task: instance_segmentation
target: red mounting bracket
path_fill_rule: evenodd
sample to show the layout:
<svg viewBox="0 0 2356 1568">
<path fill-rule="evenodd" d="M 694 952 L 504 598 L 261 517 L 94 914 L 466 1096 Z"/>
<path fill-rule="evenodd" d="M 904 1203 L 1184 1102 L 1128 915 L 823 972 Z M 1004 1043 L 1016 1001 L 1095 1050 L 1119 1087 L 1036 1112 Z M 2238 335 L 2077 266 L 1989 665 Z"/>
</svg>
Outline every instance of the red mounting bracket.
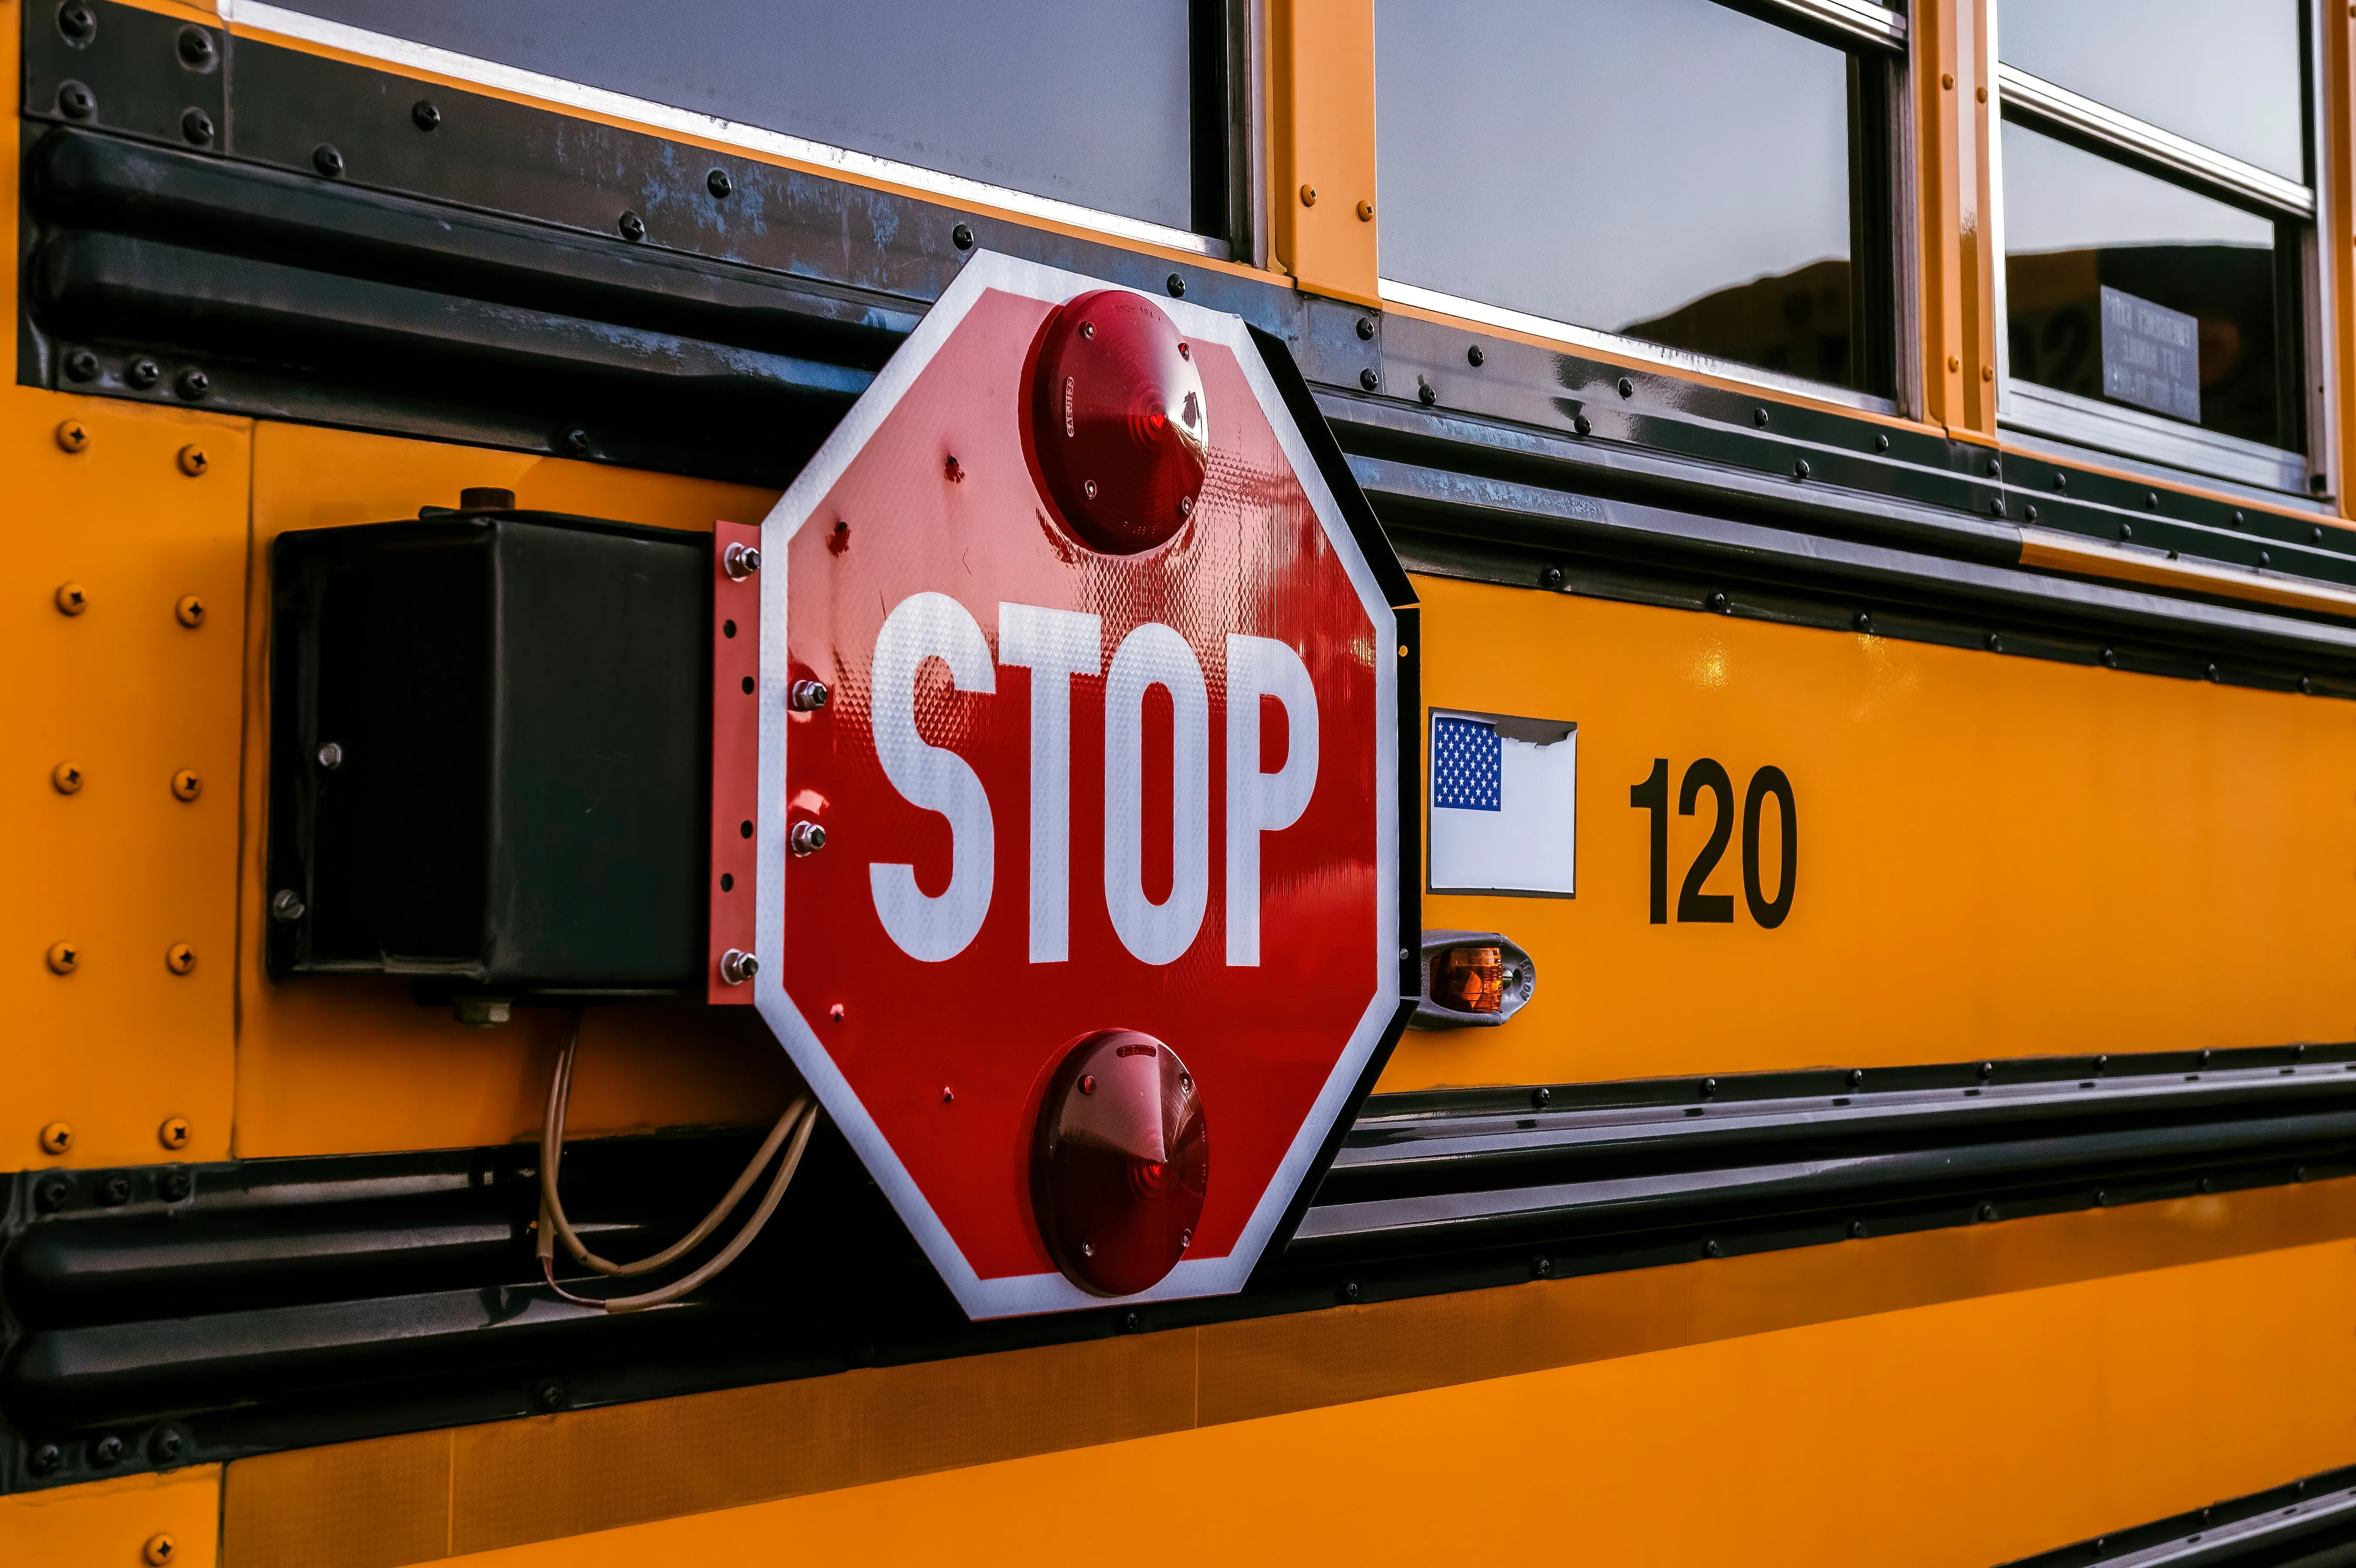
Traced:
<svg viewBox="0 0 2356 1568">
<path fill-rule="evenodd" d="M 760 699 L 758 525 L 715 522 L 712 544 L 712 648 L 710 898 L 707 1000 L 713 1004 L 751 1005 L 755 990 L 742 960 L 755 952 L 756 925 L 758 754 Z"/>
</svg>

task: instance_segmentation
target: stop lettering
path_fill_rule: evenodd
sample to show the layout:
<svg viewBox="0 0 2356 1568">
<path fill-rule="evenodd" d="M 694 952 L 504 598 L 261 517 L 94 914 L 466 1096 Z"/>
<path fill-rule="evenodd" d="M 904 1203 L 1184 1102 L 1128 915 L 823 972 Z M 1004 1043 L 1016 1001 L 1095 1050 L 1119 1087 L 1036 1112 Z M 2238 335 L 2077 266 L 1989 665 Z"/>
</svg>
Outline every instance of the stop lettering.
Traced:
<svg viewBox="0 0 2356 1568">
<path fill-rule="evenodd" d="M 762 533 L 756 1004 L 969 1314 L 990 1316 L 1239 1289 L 1398 1007 L 1398 629 L 1377 578 L 1241 320 L 988 254 L 976 256 L 766 520 Z"/>
</svg>

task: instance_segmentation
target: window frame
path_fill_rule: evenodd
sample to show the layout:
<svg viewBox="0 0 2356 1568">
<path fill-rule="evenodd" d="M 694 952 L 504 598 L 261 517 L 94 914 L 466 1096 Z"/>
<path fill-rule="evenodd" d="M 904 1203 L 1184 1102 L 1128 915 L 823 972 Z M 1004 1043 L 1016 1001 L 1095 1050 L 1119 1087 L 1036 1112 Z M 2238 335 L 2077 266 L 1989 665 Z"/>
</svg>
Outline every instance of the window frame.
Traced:
<svg viewBox="0 0 2356 1568">
<path fill-rule="evenodd" d="M 1852 355 L 1872 365 L 1887 391 L 1862 391 L 1502 306 L 1377 275 L 1376 294 L 1385 303 L 1429 311 L 1589 352 L 1886 415 L 1917 418 L 1920 409 L 1918 280 L 1912 244 L 1918 197 L 1909 50 L 1910 21 L 1905 10 L 1873 0 L 1713 0 L 1721 5 L 1843 51 L 1882 72 L 1879 117 L 1853 124 L 1849 151 L 1852 222 L 1852 321 L 1878 336 L 1854 345 Z"/>
<path fill-rule="evenodd" d="M 2305 186 L 2001 62 L 1999 39 L 2003 0 L 1994 0 L 1987 22 L 1992 102 L 1987 152 L 1997 428 L 2231 484 L 2273 503 L 2290 496 L 2319 505 L 2333 496 L 2336 472 L 2332 303 L 2322 274 L 2319 239 L 2332 225 L 2329 182 L 2321 177 L 2327 143 L 2316 69 L 2324 48 L 2321 7 L 2307 0 L 2301 5 L 2303 153 L 2309 181 Z M 2277 354 L 2279 391 L 2305 450 L 2269 445 L 2124 406 L 2036 385 L 2011 376 L 2002 128 L 2006 121 L 2274 222 Z"/>
</svg>

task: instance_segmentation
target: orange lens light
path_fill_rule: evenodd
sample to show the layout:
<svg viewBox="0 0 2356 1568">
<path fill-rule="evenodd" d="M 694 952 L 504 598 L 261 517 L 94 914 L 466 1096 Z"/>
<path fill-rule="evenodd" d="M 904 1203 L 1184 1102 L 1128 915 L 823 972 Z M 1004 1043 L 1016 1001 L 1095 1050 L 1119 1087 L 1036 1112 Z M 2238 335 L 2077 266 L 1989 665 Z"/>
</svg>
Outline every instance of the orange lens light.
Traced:
<svg viewBox="0 0 2356 1568">
<path fill-rule="evenodd" d="M 1436 960 L 1430 996 L 1435 1002 L 1452 1010 L 1473 1014 L 1495 1014 L 1504 1011 L 1505 968 L 1500 947 L 1492 946 L 1466 946 L 1446 949 Z"/>
</svg>

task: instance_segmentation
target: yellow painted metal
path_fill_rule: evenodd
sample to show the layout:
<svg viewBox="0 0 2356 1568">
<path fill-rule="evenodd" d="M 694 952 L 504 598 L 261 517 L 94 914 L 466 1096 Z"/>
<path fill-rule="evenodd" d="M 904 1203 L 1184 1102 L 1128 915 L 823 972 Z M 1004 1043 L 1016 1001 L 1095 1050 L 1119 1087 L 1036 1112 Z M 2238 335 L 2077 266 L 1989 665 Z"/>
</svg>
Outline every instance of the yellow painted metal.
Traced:
<svg viewBox="0 0 2356 1568">
<path fill-rule="evenodd" d="M 12 676 L 0 688 L 0 729 L 9 766 L 0 775 L 0 855 L 8 891 L 0 900 L 0 1169 L 223 1158 L 230 1149 L 237 938 L 238 778 L 249 432 L 246 421 L 11 387 L 0 391 L 0 457 L 15 499 L 6 552 L 9 608 L 0 615 L 0 654 Z M 203 477 L 183 474 L 176 453 L 193 442 L 211 459 Z M 54 591 L 69 580 L 82 585 L 87 609 L 61 614 Z M 184 802 L 172 785 L 182 770 L 220 785 Z M 70 417 L 88 432 L 82 451 L 66 451 L 53 433 Z M 167 1151 L 157 1130 L 170 1117 L 187 1119 L 185 1147 Z M 43 1147 L 41 1129 L 60 1121 L 72 1129 L 61 1151 Z M 192 594 L 204 605 L 198 624 L 187 626 L 175 606 Z M 74 949 L 69 975 L 44 957 L 59 943 Z M 187 974 L 176 973 L 167 955 L 185 943 L 194 957 Z M 70 763 L 75 787 L 66 794 L 53 775 Z"/>
<path fill-rule="evenodd" d="M 1276 257 L 1307 292 L 1377 305 L 1377 211 L 1373 0 L 1270 0 L 1268 23 L 1271 149 L 1269 204 Z"/>
<path fill-rule="evenodd" d="M 1055 1346 L 268 1456 L 230 1467 L 222 1532 L 230 1568 L 287 1568 L 327 1560 L 369 1568 L 508 1548 L 505 1563 L 721 1561 L 786 1541 L 812 1561 L 1066 1556 L 1136 1529 L 1136 1477 L 1181 1499 L 1189 1550 L 1212 1561 L 1294 1561 L 1329 1552 L 1338 1531 L 1373 1561 L 1467 1561 L 1503 1552 L 1541 1517 L 1577 1520 L 1586 1561 L 1988 1563 L 2356 1460 L 2356 1181 L 2338 1181 L 2056 1216 Z M 1725 1520 L 1687 1526 L 1696 1495 Z"/>
<path fill-rule="evenodd" d="M 1428 894 L 1427 926 L 1502 930 L 1532 952 L 1540 978 L 1535 1000 L 1503 1028 L 1408 1034 L 1380 1083 L 1384 1091 L 1788 1068 L 2346 1040 L 2356 1029 L 2356 705 L 1723 616 L 1422 578 L 1426 702 L 1579 723 L 1579 896 L 1571 900 Z M 1737 829 L 1706 891 L 1733 896 L 1732 924 L 1676 923 L 1677 892 L 1716 816 L 1712 796 L 1669 820 L 1668 924 L 1648 923 L 1648 814 L 1630 806 L 1628 790 L 1665 757 L 1673 794 L 1689 763 L 1705 756 L 1727 767 L 1738 795 Z M 1786 923 L 1762 930 L 1744 908 L 1739 800 L 1754 771 L 1772 763 L 1789 774 L 1799 815 L 1797 886 Z M 1774 877 L 1772 806 L 1762 832 L 1763 880 Z"/>
<path fill-rule="evenodd" d="M 216 1568 L 218 1549 L 221 1471 L 216 1465 L 130 1477 L 68 1488 L 0 1497 L 0 1561 L 15 1568 L 136 1568 L 161 1563 L 172 1568 Z"/>
<path fill-rule="evenodd" d="M 272 983 L 263 973 L 259 941 L 249 938 L 241 957 L 236 1153 L 241 1157 L 503 1143 L 535 1129 L 562 1016 L 554 1010 L 519 1009 L 516 1022 L 486 1029 L 458 1025 L 448 1009 L 415 1006 L 404 983 L 331 978 Z M 282 530 L 412 517 L 423 505 L 454 505 L 461 487 L 482 485 L 513 489 L 521 507 L 706 531 L 716 517 L 757 521 L 775 501 L 774 492 L 517 453 L 273 423 L 257 430 L 252 564 L 256 606 L 266 604 L 269 547 Z M 769 1121 L 794 1088 L 782 1054 L 746 1009 L 644 1004 L 591 1010 L 571 1116 L 583 1133 L 685 1125 Z M 251 933 L 267 918 L 265 874 L 268 705 L 266 615 L 255 613 L 245 647 L 244 869 L 239 901 Z"/>
</svg>

